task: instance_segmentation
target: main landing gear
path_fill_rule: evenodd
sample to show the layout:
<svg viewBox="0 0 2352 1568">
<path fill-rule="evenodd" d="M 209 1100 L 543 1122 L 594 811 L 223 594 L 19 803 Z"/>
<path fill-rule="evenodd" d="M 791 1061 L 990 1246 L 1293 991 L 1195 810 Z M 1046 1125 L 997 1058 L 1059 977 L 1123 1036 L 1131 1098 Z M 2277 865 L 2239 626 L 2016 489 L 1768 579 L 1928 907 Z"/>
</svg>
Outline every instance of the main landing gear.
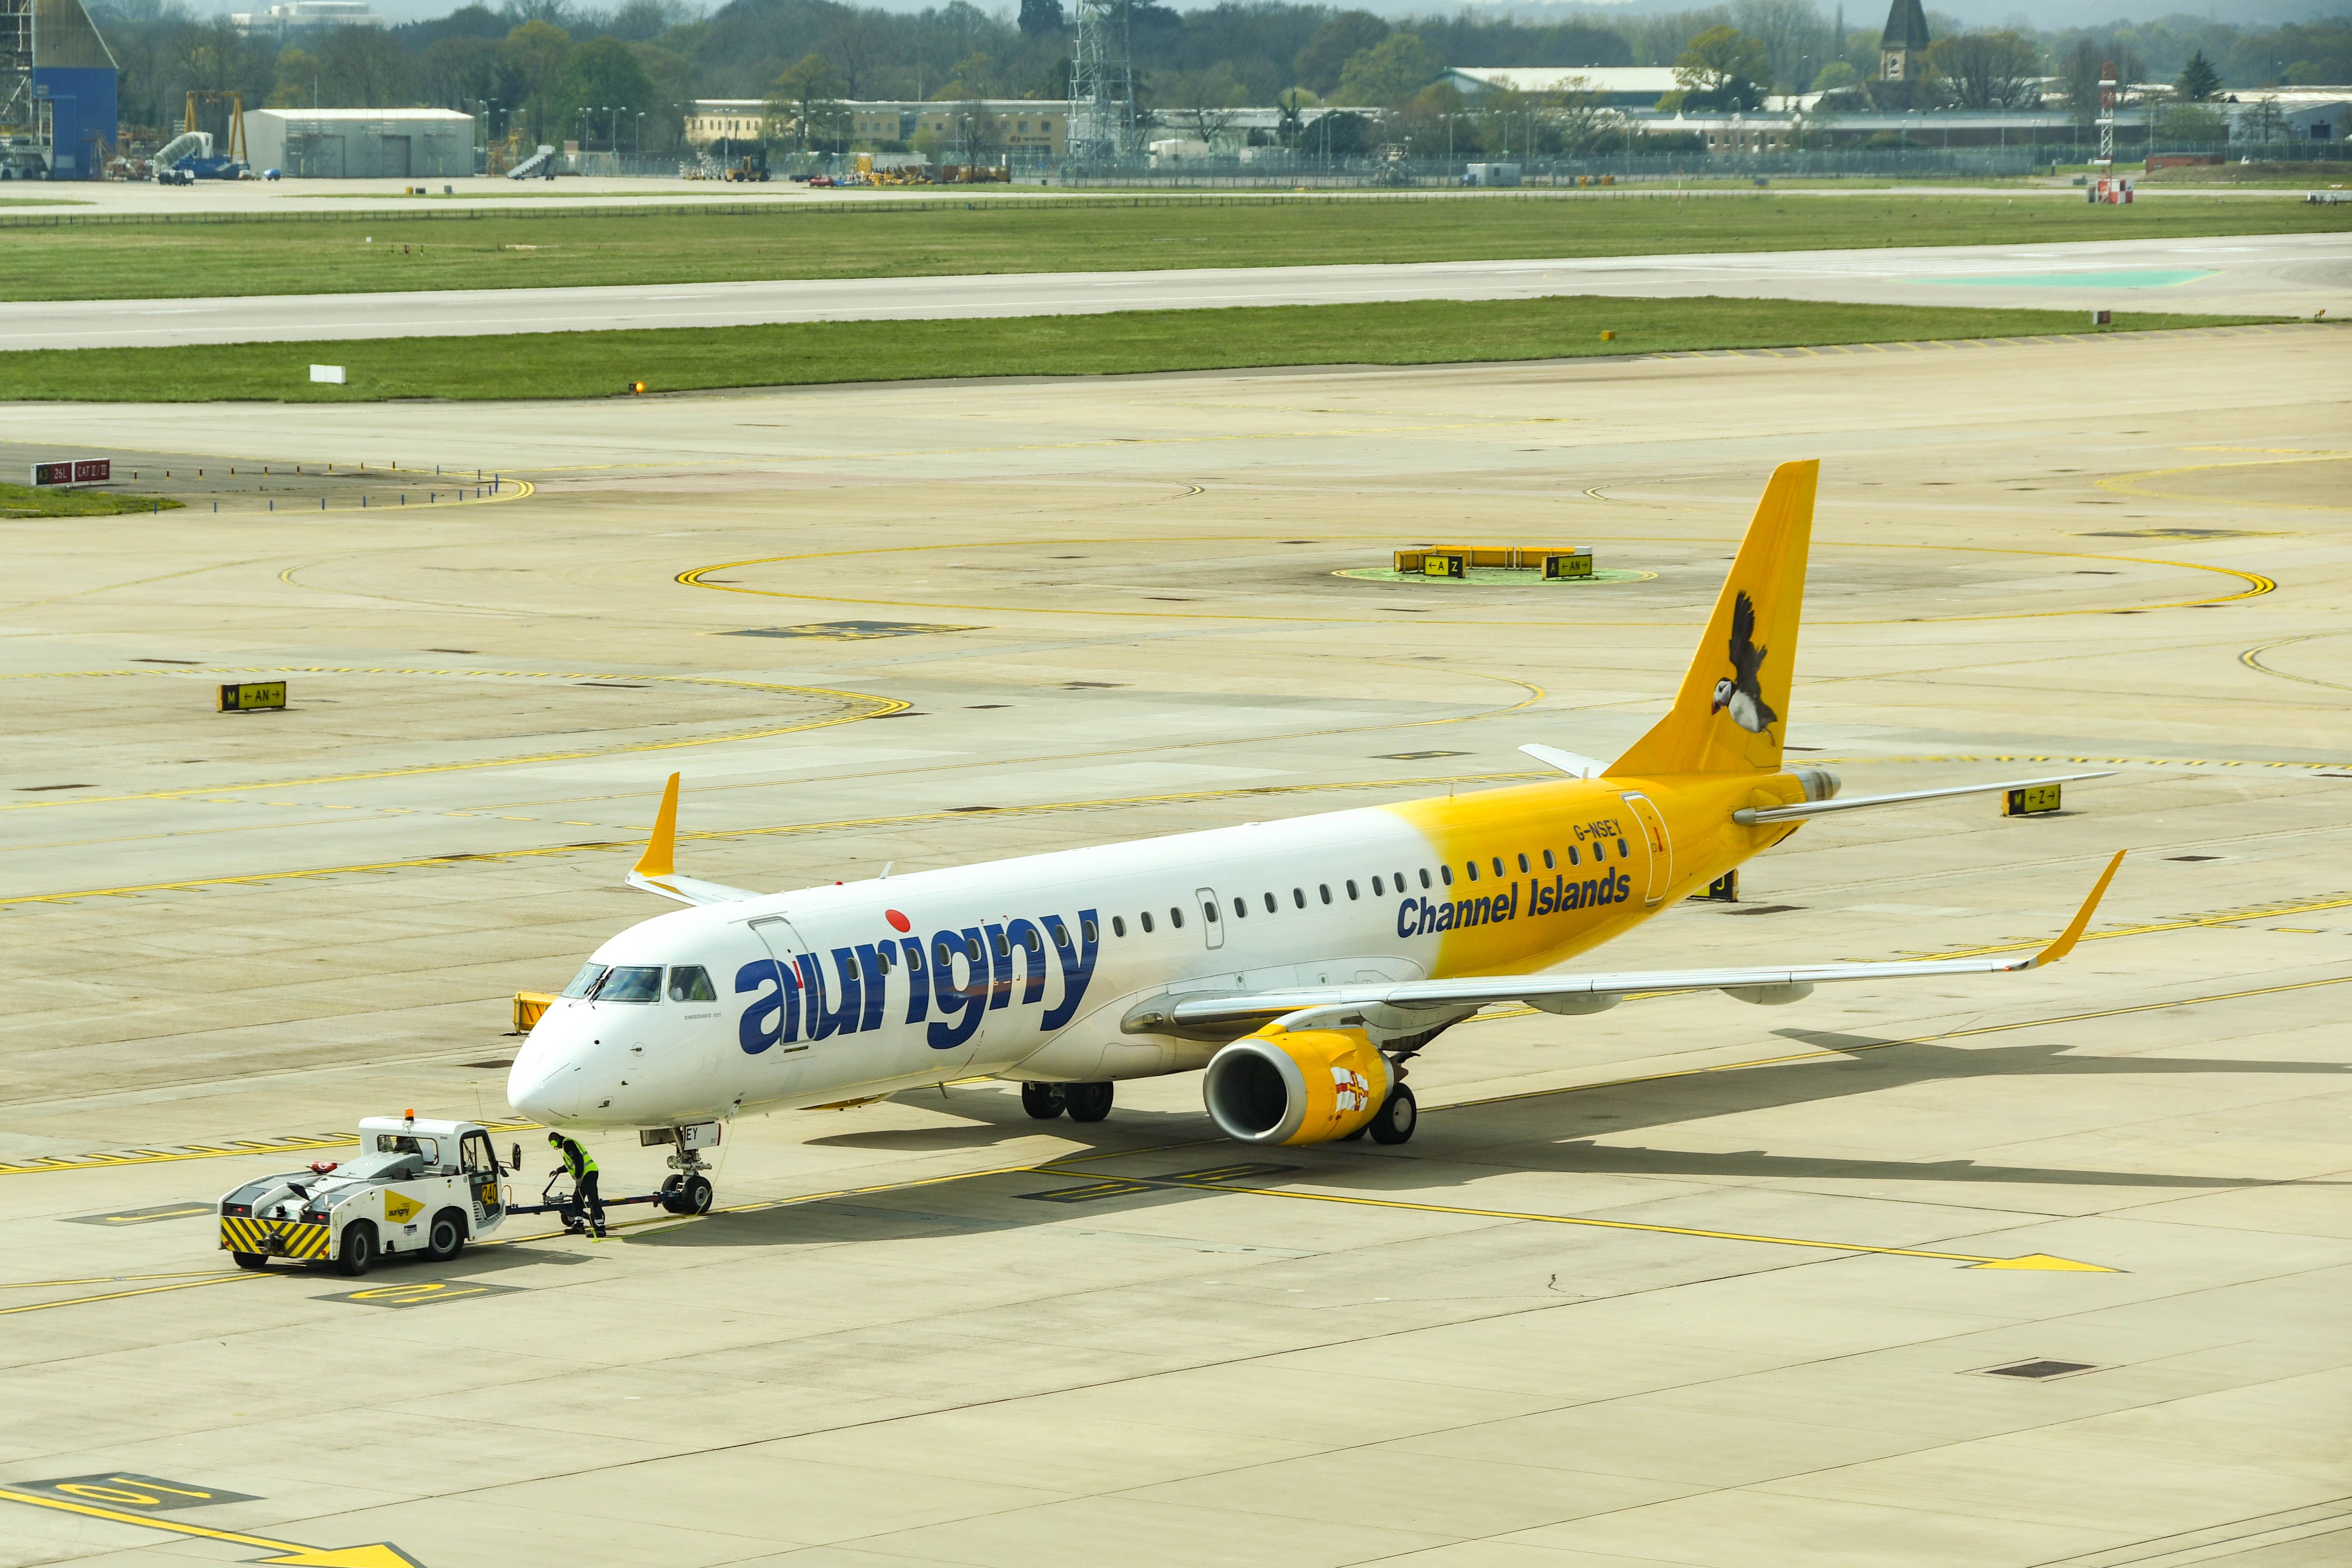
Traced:
<svg viewBox="0 0 2352 1568">
<path fill-rule="evenodd" d="M 1357 1142 L 1369 1135 L 1377 1142 L 1391 1145 L 1401 1144 L 1410 1141 L 1417 1122 L 1417 1102 L 1410 1088 L 1400 1079 L 1392 1088 L 1386 1100 L 1369 1122 L 1342 1136 L 1342 1142 Z"/>
<path fill-rule="evenodd" d="M 1065 1084 L 1025 1082 L 1021 1085 L 1022 1105 L 1031 1118 L 1050 1121 L 1066 1112 L 1072 1121 L 1086 1123 L 1101 1121 L 1108 1114 L 1114 1100 L 1114 1084 L 1107 1082 Z"/>
<path fill-rule="evenodd" d="M 1385 1145 L 1402 1144 L 1410 1141 L 1417 1124 L 1417 1101 L 1409 1085 L 1400 1080 L 1395 1085 L 1366 1129 L 1374 1142 Z"/>
</svg>

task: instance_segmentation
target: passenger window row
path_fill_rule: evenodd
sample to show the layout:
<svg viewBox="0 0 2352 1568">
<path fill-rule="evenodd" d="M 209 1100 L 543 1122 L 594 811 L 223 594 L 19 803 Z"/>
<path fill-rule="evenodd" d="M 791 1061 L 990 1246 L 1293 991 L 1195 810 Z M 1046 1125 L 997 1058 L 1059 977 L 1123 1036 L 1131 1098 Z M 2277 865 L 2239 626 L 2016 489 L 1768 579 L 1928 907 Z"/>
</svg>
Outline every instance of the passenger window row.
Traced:
<svg viewBox="0 0 2352 1568">
<path fill-rule="evenodd" d="M 607 966 L 591 962 L 583 966 L 561 994 L 569 999 L 648 1003 L 660 1000 L 663 971 L 660 966 Z M 718 997 L 703 967 L 682 964 L 669 968 L 668 998 L 674 1002 L 715 1002 Z M 959 944 L 943 938 L 935 940 L 932 958 L 939 966 L 950 965 L 959 946 L 969 963 L 981 963 L 985 956 L 981 937 L 966 935 Z M 1377 898 L 1408 890 L 1407 872 L 1370 876 L 1370 893 Z M 881 942 L 873 949 L 876 968 L 885 976 L 895 968 L 894 943 Z M 1042 940 L 1033 926 L 1019 931 L 1017 942 L 1029 953 L 1042 952 Z M 992 939 L 997 958 L 1009 957 L 1015 938 L 998 929 Z M 1067 927 L 1056 921 L 1050 929 L 1056 945 L 1067 951 L 1073 942 Z M 1318 883 L 1315 889 L 1316 903 L 1329 907 L 1337 901 L 1330 883 Z M 1283 903 L 1274 890 L 1259 895 L 1265 913 L 1279 913 Z M 1186 915 L 1181 906 L 1170 906 L 1166 917 L 1171 929 L 1182 930 Z M 1141 932 L 1150 935 L 1157 928 L 1153 911 L 1144 910 L 1136 917 Z M 1310 908 L 1305 887 L 1288 889 L 1293 910 Z M 1214 901 L 1203 901 L 1200 914 L 1209 925 L 1220 921 L 1220 910 Z M 1249 900 L 1235 896 L 1230 902 L 1234 920 L 1250 916 Z M 1562 860 L 1549 847 L 1538 852 L 1544 870 L 1559 869 Z M 1123 939 L 1129 934 L 1127 918 L 1116 914 L 1109 921 L 1113 936 Z M 1607 862 L 1606 843 L 1595 838 L 1589 847 L 1594 864 Z M 1351 878 L 1340 883 L 1348 902 L 1360 900 L 1360 883 Z M 1442 864 L 1436 870 L 1436 879 L 1448 888 L 1455 883 L 1453 867 Z M 1571 845 L 1563 851 L 1566 867 L 1575 868 L 1583 862 L 1579 847 Z M 1503 857 L 1489 857 L 1488 864 L 1495 878 L 1509 876 Z M 1091 944 L 1100 938 L 1095 921 L 1082 921 L 1084 941 Z M 921 948 L 910 944 L 907 954 L 910 970 L 922 968 Z M 1480 862 L 1473 858 L 1463 863 L 1469 882 L 1481 879 Z M 1531 875 L 1534 867 L 1528 853 L 1514 857 L 1518 873 Z M 1617 859 L 1630 858 L 1629 842 L 1621 837 L 1614 840 Z M 1434 886 L 1429 868 L 1413 873 L 1421 889 Z M 845 966 L 852 978 L 859 973 L 858 959 L 853 954 Z"/>
<path fill-rule="evenodd" d="M 1265 913 L 1274 914 L 1281 911 L 1282 900 L 1271 889 L 1259 895 Z M 1252 911 L 1249 899 L 1235 896 L 1231 901 L 1232 917 L 1245 921 Z M 1288 891 L 1291 908 L 1303 910 L 1310 906 L 1306 889 L 1296 886 Z M 1563 861 L 1552 849 L 1538 851 L 1543 870 L 1559 870 Z M 1316 886 L 1316 902 L 1328 907 L 1336 901 L 1331 884 L 1320 883 Z M 1606 843 L 1595 838 L 1589 847 L 1592 861 L 1599 865 L 1609 860 Z M 1373 897 L 1387 897 L 1389 879 L 1377 873 L 1369 879 Z M 1584 859 L 1578 847 L 1570 846 L 1564 849 L 1564 863 L 1569 867 L 1580 867 Z M 1503 857 L 1489 857 L 1491 874 L 1497 879 L 1510 875 Z M 1358 882 L 1350 878 L 1341 883 L 1348 901 L 1357 901 L 1361 897 Z M 1220 919 L 1219 908 L 1211 900 L 1201 905 L 1203 920 L 1213 924 Z M 1528 853 L 1514 856 L 1519 874 L 1532 874 L 1535 867 Z M 1469 882 L 1481 879 L 1480 864 L 1475 858 L 1463 863 Z M 1444 886 L 1453 886 L 1455 879 L 1451 865 L 1439 866 L 1436 875 Z M 1630 858 L 1630 846 L 1622 837 L 1614 841 L 1617 859 Z M 1417 872 L 1419 887 L 1428 889 L 1433 886 L 1431 871 L 1424 868 Z M 1393 873 L 1393 888 L 1400 894 L 1409 887 L 1406 872 Z M 1113 928 L 1116 935 L 1126 936 L 1125 921 L 1114 916 Z M 1141 928 L 1148 932 L 1154 929 L 1150 914 L 1140 916 Z M 1181 927 L 1181 910 L 1170 910 L 1171 923 Z"/>
</svg>

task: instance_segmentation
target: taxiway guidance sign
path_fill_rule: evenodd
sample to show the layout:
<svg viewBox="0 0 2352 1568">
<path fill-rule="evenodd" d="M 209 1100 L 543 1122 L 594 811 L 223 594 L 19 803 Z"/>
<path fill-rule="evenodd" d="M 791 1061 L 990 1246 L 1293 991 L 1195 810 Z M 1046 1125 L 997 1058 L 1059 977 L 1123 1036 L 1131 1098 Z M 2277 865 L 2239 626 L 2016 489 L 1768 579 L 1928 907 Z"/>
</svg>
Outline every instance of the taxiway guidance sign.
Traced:
<svg viewBox="0 0 2352 1568">
<path fill-rule="evenodd" d="M 34 463 L 31 468 L 31 485 L 36 488 L 53 488 L 109 482 L 110 479 L 110 459 L 92 458 L 89 459 L 62 459 Z"/>
</svg>

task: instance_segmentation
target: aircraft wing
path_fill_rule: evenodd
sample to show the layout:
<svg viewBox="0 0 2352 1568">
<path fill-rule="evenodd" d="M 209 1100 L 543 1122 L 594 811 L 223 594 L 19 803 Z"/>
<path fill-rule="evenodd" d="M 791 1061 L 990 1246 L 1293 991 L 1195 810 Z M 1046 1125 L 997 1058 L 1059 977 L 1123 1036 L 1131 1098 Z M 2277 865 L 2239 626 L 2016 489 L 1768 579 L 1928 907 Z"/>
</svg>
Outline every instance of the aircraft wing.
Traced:
<svg viewBox="0 0 2352 1568">
<path fill-rule="evenodd" d="M 1280 989 L 1249 994 L 1161 998 L 1129 1016 L 1129 1027 L 1200 1028 L 1335 1010 L 1394 1009 L 1381 1021 L 1388 1035 L 1412 1032 L 1419 1014 L 1422 1027 L 1458 1019 L 1487 1005 L 1518 1002 L 1556 1013 L 1601 1011 L 1628 994 L 1719 989 L 1759 1004 L 1797 1000 L 1820 983 L 1914 979 L 2030 970 L 2063 958 L 2078 942 L 2124 857 L 2116 853 L 2063 932 L 2042 950 L 2026 957 L 1908 961 L 1625 972 L 1589 974 L 1543 974 L 1465 977 Z"/>
<path fill-rule="evenodd" d="M 748 900 L 763 896 L 754 891 L 676 875 L 674 865 L 679 774 L 669 775 L 646 848 L 626 879 L 629 885 L 691 906 Z"/>
</svg>

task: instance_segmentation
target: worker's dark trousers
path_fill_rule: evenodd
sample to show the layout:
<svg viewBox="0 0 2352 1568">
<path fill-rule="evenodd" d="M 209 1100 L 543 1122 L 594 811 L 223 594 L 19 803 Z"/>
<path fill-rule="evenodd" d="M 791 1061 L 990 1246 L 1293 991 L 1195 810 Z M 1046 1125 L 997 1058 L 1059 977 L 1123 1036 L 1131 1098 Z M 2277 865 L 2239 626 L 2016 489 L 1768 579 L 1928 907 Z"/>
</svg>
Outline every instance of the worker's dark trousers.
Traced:
<svg viewBox="0 0 2352 1568">
<path fill-rule="evenodd" d="M 599 1171 L 589 1171 L 580 1176 L 576 1183 L 575 1206 L 584 1206 L 590 1224 L 600 1232 L 604 1226 L 604 1213 L 599 1191 Z"/>
</svg>

